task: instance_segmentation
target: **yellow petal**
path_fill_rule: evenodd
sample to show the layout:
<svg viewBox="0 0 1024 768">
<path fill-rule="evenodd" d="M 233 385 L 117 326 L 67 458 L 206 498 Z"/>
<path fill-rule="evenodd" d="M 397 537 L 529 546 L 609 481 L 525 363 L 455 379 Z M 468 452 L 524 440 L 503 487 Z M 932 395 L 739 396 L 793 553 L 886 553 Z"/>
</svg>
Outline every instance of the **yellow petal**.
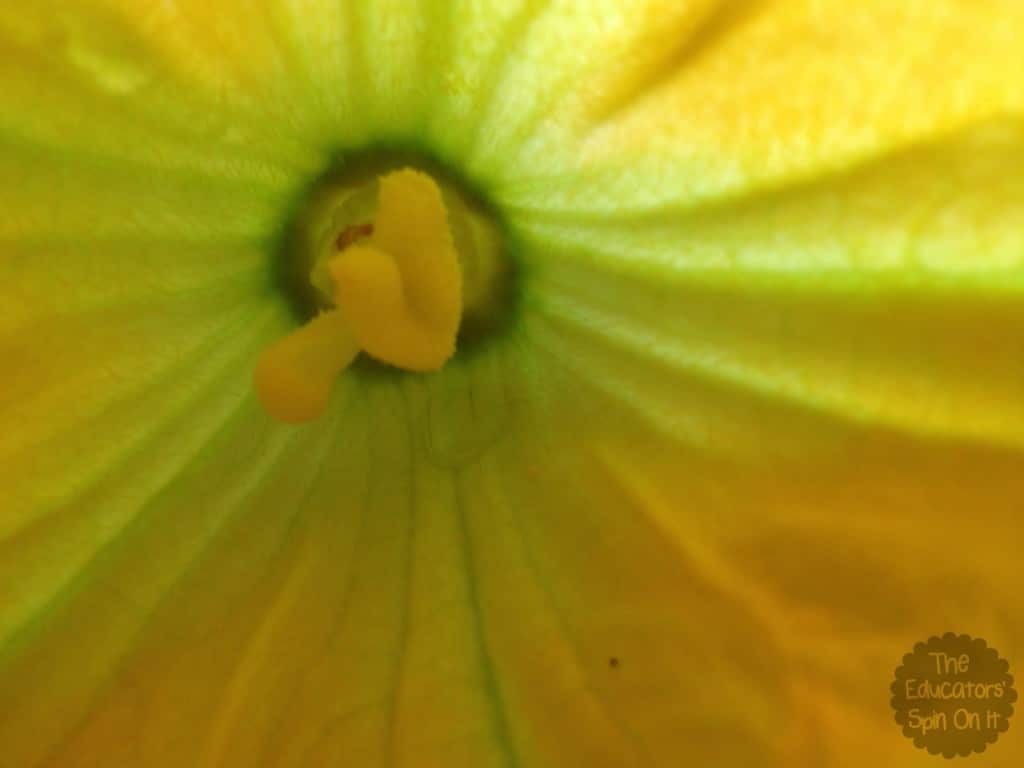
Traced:
<svg viewBox="0 0 1024 768">
<path fill-rule="evenodd" d="M 677 8 L 669 15 L 653 13 L 657 0 L 640 3 L 608 0 L 630 23 L 573 24 L 574 11 L 555 6 L 539 16 L 531 33 L 532 47 L 505 74 L 508 92 L 532 77 L 542 92 L 575 78 L 588 84 L 523 115 L 495 115 L 498 135 L 527 136 L 528 140 L 494 147 L 514 154 L 516 162 L 541 169 L 535 181 L 509 185 L 508 202 L 542 212 L 621 212 L 673 207 L 683 210 L 838 171 L 988 121 L 1024 112 L 1024 84 L 1005 73 L 1024 69 L 1024 52 L 1018 43 L 1024 31 L 1024 8 L 1015 0 L 910 0 L 896 4 L 881 0 L 858 3 L 855 14 L 844 0 L 765 0 L 735 3 L 666 3 Z M 628 49 L 632 55 L 598 60 L 573 51 Z M 502 155 L 482 157 L 489 169 Z"/>
</svg>

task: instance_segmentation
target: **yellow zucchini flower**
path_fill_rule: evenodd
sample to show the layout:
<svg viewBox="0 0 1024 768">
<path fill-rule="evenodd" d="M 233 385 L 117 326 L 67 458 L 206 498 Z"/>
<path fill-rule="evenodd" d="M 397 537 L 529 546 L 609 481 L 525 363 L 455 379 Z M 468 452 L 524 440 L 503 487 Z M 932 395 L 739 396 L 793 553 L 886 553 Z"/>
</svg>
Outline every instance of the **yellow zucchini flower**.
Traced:
<svg viewBox="0 0 1024 768">
<path fill-rule="evenodd" d="M 1024 87 L 1024 2 L 1014 0 L 7 0 L 0 8 L 0 768 L 385 768 L 862 768 L 936 765 L 901 732 L 889 703 L 894 670 L 917 643 L 950 630 L 985 639 L 1020 674 L 1024 661 Z M 980 766 L 1024 765 L 1024 739 L 1014 723 L 976 762 Z"/>
</svg>

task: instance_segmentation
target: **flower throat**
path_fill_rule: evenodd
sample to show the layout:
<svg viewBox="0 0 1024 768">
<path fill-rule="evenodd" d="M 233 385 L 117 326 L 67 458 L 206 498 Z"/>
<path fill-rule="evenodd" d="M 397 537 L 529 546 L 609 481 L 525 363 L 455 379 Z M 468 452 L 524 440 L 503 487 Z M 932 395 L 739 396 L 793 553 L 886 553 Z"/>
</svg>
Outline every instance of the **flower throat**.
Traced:
<svg viewBox="0 0 1024 768">
<path fill-rule="evenodd" d="M 461 340 L 486 328 L 503 311 L 509 277 L 498 226 L 454 188 L 421 171 L 406 167 L 378 175 L 369 174 L 326 186 L 316 195 L 301 219 L 288 264 L 302 301 L 312 309 L 308 322 L 266 348 L 256 364 L 254 383 L 259 400 L 270 416 L 286 424 L 314 420 L 326 409 L 333 383 L 361 354 L 396 369 L 414 372 L 438 371 L 454 356 Z"/>
</svg>

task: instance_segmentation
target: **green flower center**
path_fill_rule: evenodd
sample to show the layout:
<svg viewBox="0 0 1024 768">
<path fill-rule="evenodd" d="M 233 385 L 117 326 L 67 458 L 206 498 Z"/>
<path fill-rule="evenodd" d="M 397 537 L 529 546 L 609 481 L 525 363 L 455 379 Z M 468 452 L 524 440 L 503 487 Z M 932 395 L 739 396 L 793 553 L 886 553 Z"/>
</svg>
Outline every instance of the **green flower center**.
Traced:
<svg viewBox="0 0 1024 768">
<path fill-rule="evenodd" d="M 290 224 L 278 257 L 278 282 L 300 321 L 305 322 L 336 305 L 323 267 L 336 251 L 371 236 L 379 201 L 380 178 L 403 168 L 415 168 L 434 179 L 441 192 L 463 280 L 463 309 L 457 345 L 460 352 L 501 331 L 514 315 L 518 292 L 518 278 L 507 229 L 498 210 L 479 192 L 435 160 L 403 152 L 374 153 L 348 158 L 324 175 L 302 202 Z"/>
<path fill-rule="evenodd" d="M 285 255 L 285 283 L 297 308 L 305 314 L 306 324 L 265 351 L 257 366 L 255 380 L 260 400 L 272 417 L 289 422 L 309 421 L 324 411 L 334 379 L 362 352 L 380 362 L 415 373 L 438 370 L 454 355 L 460 342 L 470 343 L 495 329 L 510 309 L 512 274 L 497 219 L 454 181 L 405 166 L 385 171 L 380 164 L 351 164 L 318 187 L 301 214 Z"/>
</svg>

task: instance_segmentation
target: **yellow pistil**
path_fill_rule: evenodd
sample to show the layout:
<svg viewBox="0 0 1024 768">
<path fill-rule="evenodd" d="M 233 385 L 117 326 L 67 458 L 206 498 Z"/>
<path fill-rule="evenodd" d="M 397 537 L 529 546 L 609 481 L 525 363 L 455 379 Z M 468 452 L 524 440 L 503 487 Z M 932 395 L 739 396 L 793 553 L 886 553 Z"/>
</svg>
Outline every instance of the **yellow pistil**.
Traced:
<svg viewBox="0 0 1024 768">
<path fill-rule="evenodd" d="M 342 232 L 334 243 L 336 250 L 326 262 L 335 306 L 264 351 L 256 367 L 255 381 L 258 398 L 271 417 L 284 422 L 303 422 L 318 417 L 326 407 L 332 383 L 361 350 L 377 360 L 411 371 L 438 371 L 453 355 L 462 314 L 462 276 L 440 188 L 428 175 L 407 169 L 381 177 L 376 219 L 372 226 L 359 227 L 354 238 Z M 323 265 L 316 264 L 311 280 L 322 279 Z"/>
<path fill-rule="evenodd" d="M 255 373 L 256 392 L 266 411 L 276 420 L 289 423 L 298 423 L 311 420 L 319 416 L 327 406 L 331 386 L 336 378 L 358 355 L 359 349 L 349 329 L 347 319 L 339 312 L 335 310 L 321 313 L 309 323 L 271 345 L 260 356 Z"/>
</svg>

